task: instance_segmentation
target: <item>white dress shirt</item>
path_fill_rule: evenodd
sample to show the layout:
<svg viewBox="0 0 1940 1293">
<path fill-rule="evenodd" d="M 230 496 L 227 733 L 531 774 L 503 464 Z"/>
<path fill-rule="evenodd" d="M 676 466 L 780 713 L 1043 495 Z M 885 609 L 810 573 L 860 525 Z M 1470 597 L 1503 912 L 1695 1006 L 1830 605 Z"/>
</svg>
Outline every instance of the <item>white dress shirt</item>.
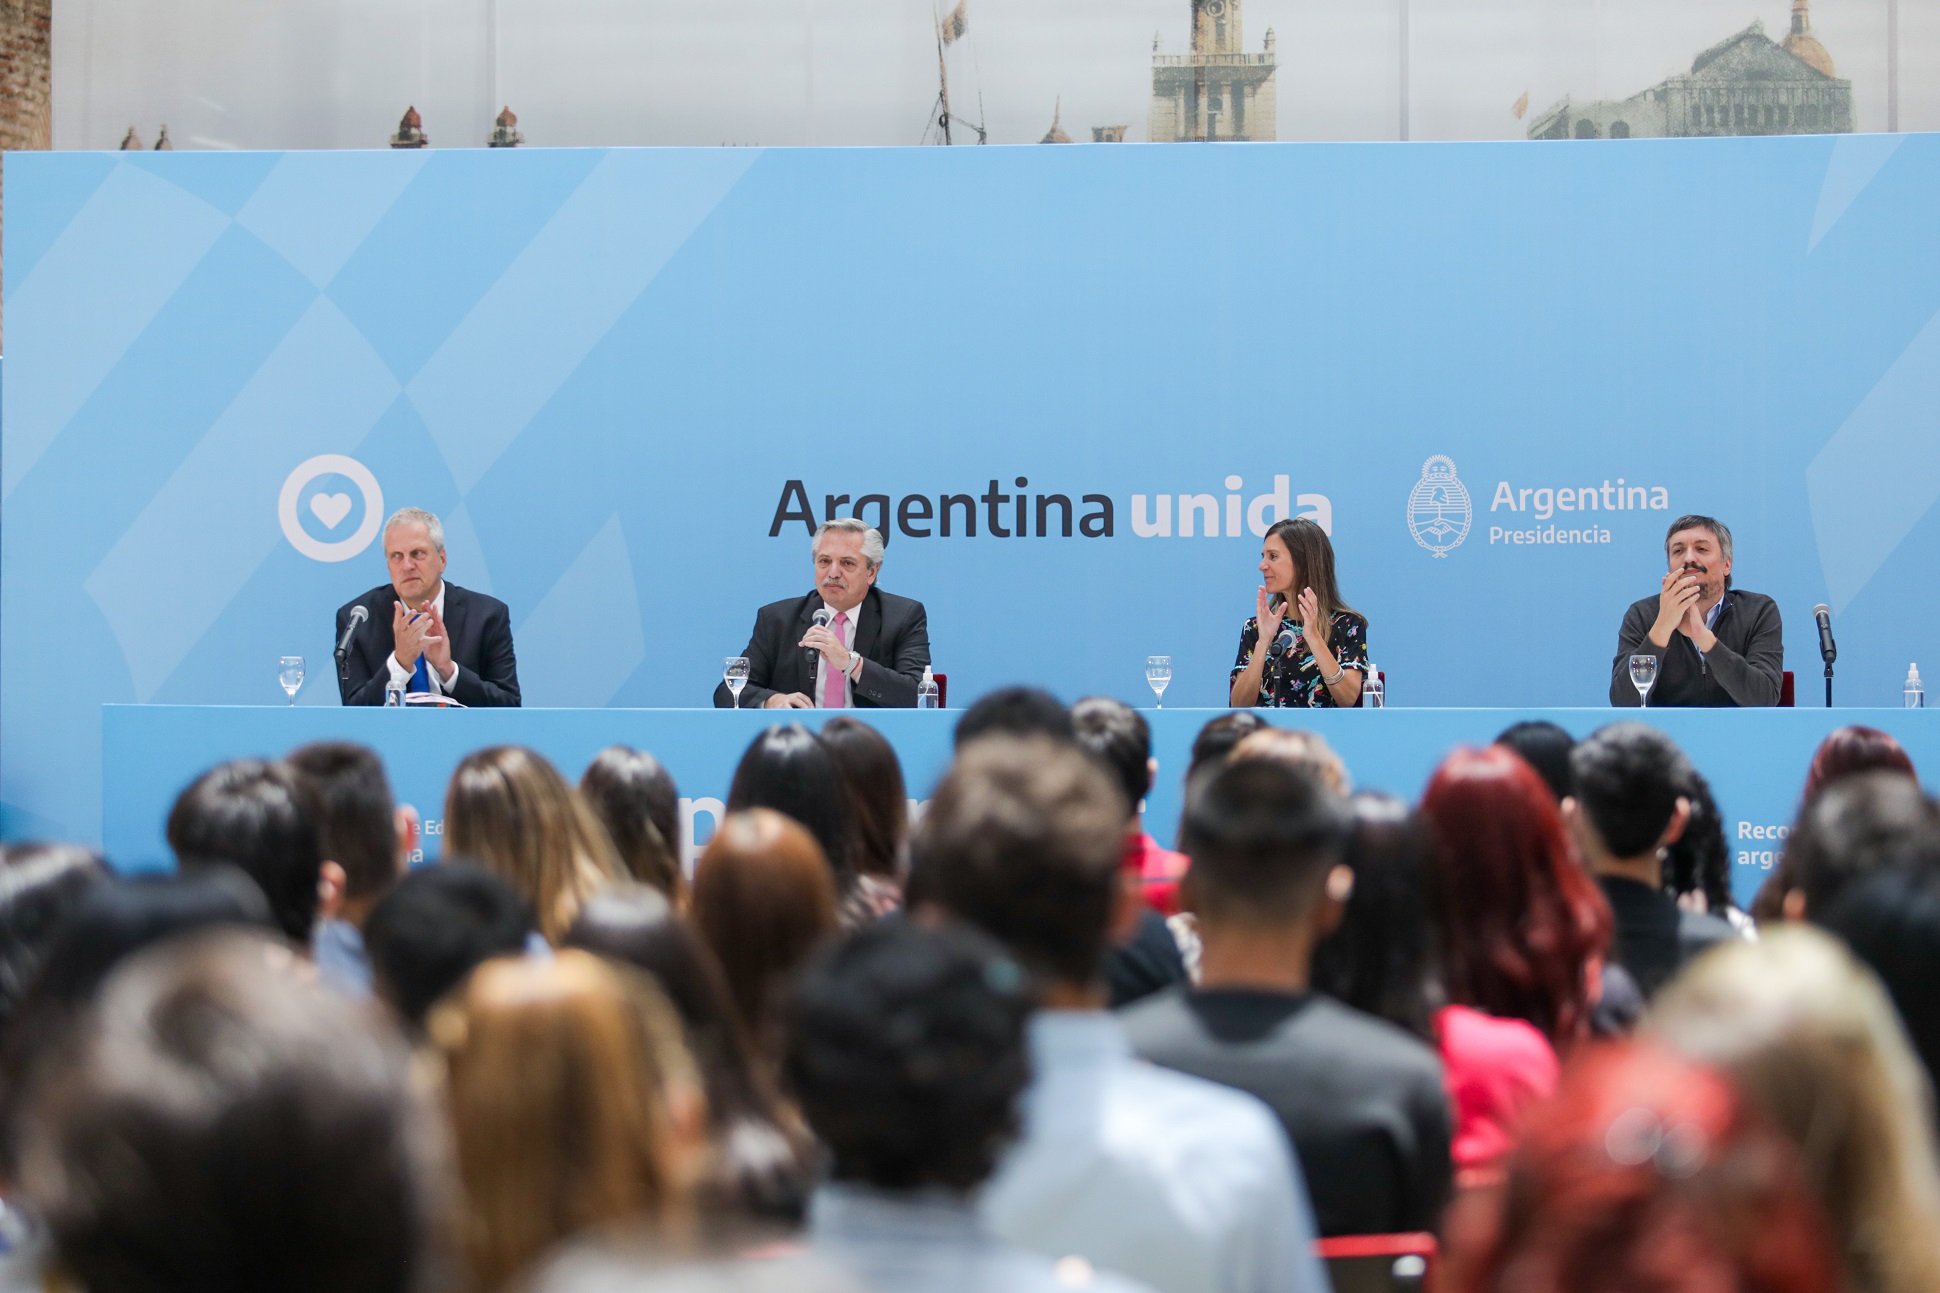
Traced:
<svg viewBox="0 0 1940 1293">
<path fill-rule="evenodd" d="M 394 649 L 386 658 L 392 687 L 408 689 L 415 669 L 400 665 Z M 455 659 L 449 677 L 441 677 L 427 657 L 427 673 L 433 692 L 449 694 L 457 679 L 459 670 Z M 445 585 L 441 579 L 438 592 L 432 601 L 441 620 L 445 610 Z M 407 615 L 422 614 L 406 604 Z"/>
<path fill-rule="evenodd" d="M 826 657 L 818 655 L 817 675 L 813 699 L 817 708 L 826 707 L 827 686 L 831 675 L 831 666 Z M 846 612 L 847 618 L 840 635 L 844 646 L 853 656 L 853 646 L 863 603 L 859 604 Z M 853 707 L 854 683 L 851 679 L 847 696 L 848 707 Z M 835 609 L 830 606 L 831 615 L 830 632 L 836 631 L 833 620 Z M 850 671 L 854 672 L 854 661 L 850 660 Z"/>
<path fill-rule="evenodd" d="M 1281 1124 L 1264 1104 L 1248 1094 L 1138 1061 L 1115 1018 L 1104 1011 L 1039 1010 L 1029 1024 L 1034 1079 L 1021 1102 L 1023 1130 L 981 1199 L 982 1212 L 997 1237 L 1056 1259 L 1071 1255 L 1169 1293 L 1325 1293 L 1331 1285 L 1313 1250 L 1315 1227 L 1300 1168 Z"/>
</svg>

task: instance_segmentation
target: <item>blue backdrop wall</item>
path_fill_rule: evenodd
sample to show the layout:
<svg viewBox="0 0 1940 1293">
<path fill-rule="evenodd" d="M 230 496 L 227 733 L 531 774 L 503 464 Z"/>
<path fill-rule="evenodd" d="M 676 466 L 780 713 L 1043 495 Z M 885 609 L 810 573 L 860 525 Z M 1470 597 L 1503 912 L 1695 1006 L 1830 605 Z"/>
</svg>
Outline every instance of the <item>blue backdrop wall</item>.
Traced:
<svg viewBox="0 0 1940 1293">
<path fill-rule="evenodd" d="M 959 699 L 1014 679 L 1144 699 L 1143 657 L 1170 653 L 1178 705 L 1218 705 L 1255 584 L 1256 531 L 1284 509 L 1332 527 L 1345 596 L 1371 618 L 1373 654 L 1402 705 L 1601 705 L 1623 606 L 1657 589 L 1665 522 L 1686 509 L 1719 513 L 1737 529 L 1737 582 L 1780 598 L 1802 703 L 1817 703 L 1811 604 L 1825 599 L 1839 616 L 1844 704 L 1895 704 L 1908 661 L 1931 654 L 1940 490 L 1940 138 L 1916 136 L 1530 144 L 226 154 L 8 154 L 4 262 L 8 357 L 0 440 L 0 832 L 98 838 L 102 702 L 277 703 L 276 656 L 309 657 L 303 704 L 333 704 L 331 610 L 385 578 L 375 531 L 381 512 L 411 502 L 445 515 L 453 580 L 510 602 L 528 705 L 702 705 L 762 602 L 808 589 L 808 520 L 855 510 L 888 526 L 884 587 L 927 600 L 937 661 Z"/>
</svg>

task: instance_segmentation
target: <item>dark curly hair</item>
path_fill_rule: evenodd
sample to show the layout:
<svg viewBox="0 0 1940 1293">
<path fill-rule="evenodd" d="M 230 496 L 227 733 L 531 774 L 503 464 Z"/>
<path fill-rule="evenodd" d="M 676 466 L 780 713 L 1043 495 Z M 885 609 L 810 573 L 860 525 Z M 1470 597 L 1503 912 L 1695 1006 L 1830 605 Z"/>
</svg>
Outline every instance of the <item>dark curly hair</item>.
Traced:
<svg viewBox="0 0 1940 1293">
<path fill-rule="evenodd" d="M 784 1073 L 809 1125 L 831 1153 L 833 1178 L 896 1191 L 935 1186 L 968 1193 L 989 1176 L 1016 1129 L 1016 1100 L 1029 1078 L 1024 1029 L 1031 1003 L 1024 972 L 987 938 L 961 926 L 924 927 L 910 921 L 883 921 L 867 927 L 826 953 L 803 975 L 790 1004 Z"/>
<path fill-rule="evenodd" d="M 1690 816 L 1682 835 L 1667 848 L 1664 875 L 1666 887 L 1675 897 L 1702 891 L 1708 912 L 1720 914 L 1736 905 L 1730 890 L 1731 850 L 1721 815 L 1707 780 L 1693 769 L 1685 792 L 1690 804 Z"/>
</svg>

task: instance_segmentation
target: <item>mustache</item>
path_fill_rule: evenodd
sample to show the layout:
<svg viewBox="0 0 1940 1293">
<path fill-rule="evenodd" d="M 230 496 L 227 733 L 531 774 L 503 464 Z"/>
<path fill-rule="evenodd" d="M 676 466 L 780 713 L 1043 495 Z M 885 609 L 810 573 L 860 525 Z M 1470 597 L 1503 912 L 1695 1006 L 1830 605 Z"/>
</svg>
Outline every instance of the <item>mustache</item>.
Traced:
<svg viewBox="0 0 1940 1293">
<path fill-rule="evenodd" d="M 1680 569 L 1685 572 L 1708 573 L 1708 566 L 1698 562 L 1687 562 Z"/>
</svg>

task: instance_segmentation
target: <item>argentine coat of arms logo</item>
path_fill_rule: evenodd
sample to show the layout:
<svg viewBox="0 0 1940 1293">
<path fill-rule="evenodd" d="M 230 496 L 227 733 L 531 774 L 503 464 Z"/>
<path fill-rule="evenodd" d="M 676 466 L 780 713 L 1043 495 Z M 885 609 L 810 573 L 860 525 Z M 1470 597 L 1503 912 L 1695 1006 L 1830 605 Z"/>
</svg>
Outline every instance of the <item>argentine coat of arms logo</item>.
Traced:
<svg viewBox="0 0 1940 1293">
<path fill-rule="evenodd" d="M 1465 540 L 1472 523 L 1472 501 L 1463 483 L 1458 479 L 1455 464 L 1446 455 L 1434 455 L 1426 460 L 1419 480 L 1409 494 L 1407 509 L 1408 528 L 1415 541 L 1439 559 Z"/>
</svg>

